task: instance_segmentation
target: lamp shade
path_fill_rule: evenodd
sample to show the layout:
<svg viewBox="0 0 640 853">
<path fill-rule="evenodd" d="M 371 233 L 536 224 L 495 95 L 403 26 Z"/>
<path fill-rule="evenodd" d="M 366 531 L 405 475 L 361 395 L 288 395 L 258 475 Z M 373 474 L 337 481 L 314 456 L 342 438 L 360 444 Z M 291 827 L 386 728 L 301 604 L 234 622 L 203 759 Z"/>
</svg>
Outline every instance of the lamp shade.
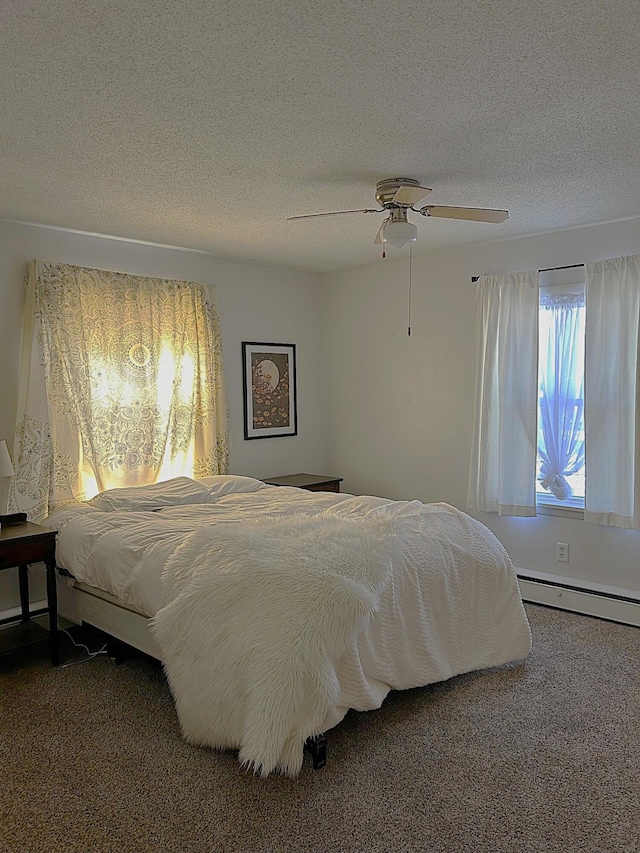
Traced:
<svg viewBox="0 0 640 853">
<path fill-rule="evenodd" d="M 383 232 L 383 242 L 396 248 L 401 249 L 416 241 L 418 230 L 414 224 L 406 221 L 390 221 L 385 224 Z"/>
<path fill-rule="evenodd" d="M 5 440 L 0 440 L 0 477 L 10 477 L 14 475 L 14 470 Z"/>
</svg>

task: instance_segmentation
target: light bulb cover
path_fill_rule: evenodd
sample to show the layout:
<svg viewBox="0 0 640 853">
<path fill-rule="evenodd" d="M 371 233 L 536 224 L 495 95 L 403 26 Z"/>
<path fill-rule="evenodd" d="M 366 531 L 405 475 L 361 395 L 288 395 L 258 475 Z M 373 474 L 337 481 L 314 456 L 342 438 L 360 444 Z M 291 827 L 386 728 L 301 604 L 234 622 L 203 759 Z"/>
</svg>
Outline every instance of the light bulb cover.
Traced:
<svg viewBox="0 0 640 853">
<path fill-rule="evenodd" d="M 384 227 L 382 236 L 383 242 L 396 248 L 401 249 L 412 243 L 416 242 L 418 230 L 414 224 L 406 221 L 392 221 L 386 223 Z"/>
</svg>

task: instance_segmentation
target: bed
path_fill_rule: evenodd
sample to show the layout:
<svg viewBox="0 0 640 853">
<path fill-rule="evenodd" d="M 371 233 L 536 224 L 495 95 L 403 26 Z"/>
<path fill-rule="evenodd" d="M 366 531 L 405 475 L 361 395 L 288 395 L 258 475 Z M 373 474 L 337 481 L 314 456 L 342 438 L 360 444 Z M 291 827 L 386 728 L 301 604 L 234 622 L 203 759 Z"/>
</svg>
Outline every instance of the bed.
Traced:
<svg viewBox="0 0 640 853">
<path fill-rule="evenodd" d="M 531 637 L 513 566 L 501 544 L 483 524 L 451 506 L 269 486 L 252 478 L 228 475 L 195 480 L 179 478 L 152 486 L 106 491 L 90 501 L 55 511 L 44 523 L 57 530 L 57 564 L 70 578 L 59 578 L 59 611 L 74 622 L 87 622 L 163 661 L 185 739 L 195 744 L 239 751 L 239 762 L 264 775 L 276 770 L 294 777 L 301 769 L 305 744 L 337 725 L 349 709 L 364 711 L 379 708 L 388 692 L 434 683 L 459 674 L 521 660 L 530 652 Z"/>
</svg>

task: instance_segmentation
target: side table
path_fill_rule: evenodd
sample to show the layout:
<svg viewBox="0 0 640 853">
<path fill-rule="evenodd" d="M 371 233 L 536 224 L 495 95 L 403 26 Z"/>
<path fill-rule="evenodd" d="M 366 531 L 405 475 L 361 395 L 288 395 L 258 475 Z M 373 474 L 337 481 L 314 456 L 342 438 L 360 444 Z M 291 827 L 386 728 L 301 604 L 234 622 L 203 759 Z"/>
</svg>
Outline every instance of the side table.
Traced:
<svg viewBox="0 0 640 853">
<path fill-rule="evenodd" d="M 266 484 L 276 486 L 287 486 L 300 488 L 312 491 L 317 491 L 340 492 L 340 484 L 343 479 L 326 475 L 316 475 L 301 473 L 270 478 L 263 480 Z"/>
<path fill-rule="evenodd" d="M 59 638 L 57 614 L 57 602 L 55 545 L 56 531 L 23 520 L 6 522 L 15 517 L 0 516 L 0 570 L 18 567 L 21 610 L 20 622 L 24 623 L 29 622 L 32 614 L 29 607 L 28 568 L 30 563 L 44 562 L 46 567 L 47 589 L 47 599 L 49 618 L 49 646 L 52 666 L 57 666 L 59 662 Z"/>
</svg>

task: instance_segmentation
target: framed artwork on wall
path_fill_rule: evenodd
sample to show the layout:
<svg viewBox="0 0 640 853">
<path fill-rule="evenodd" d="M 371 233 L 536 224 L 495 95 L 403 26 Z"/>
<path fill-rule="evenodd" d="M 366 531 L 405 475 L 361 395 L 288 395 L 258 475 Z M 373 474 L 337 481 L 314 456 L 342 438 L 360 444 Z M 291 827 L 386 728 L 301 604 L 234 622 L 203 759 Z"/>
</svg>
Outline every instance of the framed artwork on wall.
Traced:
<svg viewBox="0 0 640 853">
<path fill-rule="evenodd" d="M 296 344 L 282 344 L 251 342 L 243 342 L 244 434 L 246 440 L 262 438 L 297 435 L 296 362 Z"/>
</svg>

